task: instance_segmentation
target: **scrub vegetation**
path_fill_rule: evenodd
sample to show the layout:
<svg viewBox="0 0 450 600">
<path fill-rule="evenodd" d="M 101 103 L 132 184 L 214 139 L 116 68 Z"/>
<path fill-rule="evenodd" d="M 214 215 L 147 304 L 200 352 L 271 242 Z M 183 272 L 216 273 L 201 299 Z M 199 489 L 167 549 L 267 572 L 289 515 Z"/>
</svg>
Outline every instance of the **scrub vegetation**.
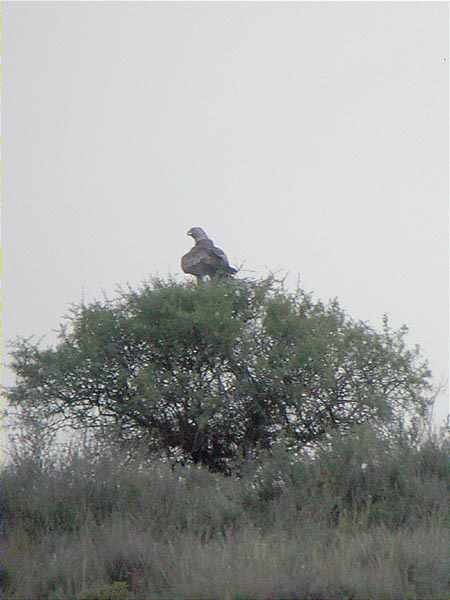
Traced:
<svg viewBox="0 0 450 600">
<path fill-rule="evenodd" d="M 1 544 L 5 597 L 14 600 L 72 600 L 245 599 L 355 600 L 372 599 L 444 600 L 448 598 L 448 459 L 444 443 L 430 439 L 419 448 L 407 443 L 394 445 L 378 441 L 370 430 L 362 427 L 347 437 L 335 436 L 326 448 L 319 449 L 314 457 L 303 455 L 294 460 L 282 447 L 246 466 L 239 478 L 212 473 L 204 466 L 172 467 L 165 462 L 136 460 L 122 465 L 114 455 L 97 454 L 92 447 L 67 448 L 54 458 L 45 454 L 17 455 L 1 474 L 1 500 L 4 528 Z"/>
<path fill-rule="evenodd" d="M 155 279 L 138 290 L 121 291 L 117 299 L 74 307 L 55 347 L 42 350 L 33 340 L 17 340 L 12 355 L 18 382 L 7 392 L 15 427 L 9 459 L 0 472 L 0 576 L 4 597 L 11 600 L 151 600 L 174 599 L 284 600 L 448 600 L 449 482 L 448 440 L 430 433 L 426 426 L 431 395 L 430 374 L 418 351 L 406 348 L 405 329 L 394 332 L 385 317 L 381 333 L 348 317 L 335 301 L 326 306 L 300 290 L 290 295 L 273 278 L 256 282 L 224 280 L 196 286 Z M 70 440 L 61 433 L 71 431 Z"/>
</svg>

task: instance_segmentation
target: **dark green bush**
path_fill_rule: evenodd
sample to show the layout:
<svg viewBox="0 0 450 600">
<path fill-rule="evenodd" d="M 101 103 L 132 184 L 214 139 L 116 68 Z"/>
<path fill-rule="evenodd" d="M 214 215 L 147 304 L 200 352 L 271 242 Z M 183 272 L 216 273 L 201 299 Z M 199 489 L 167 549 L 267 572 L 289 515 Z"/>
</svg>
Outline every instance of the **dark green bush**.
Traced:
<svg viewBox="0 0 450 600">
<path fill-rule="evenodd" d="M 145 446 L 149 455 L 158 452 L 175 462 L 201 464 L 213 471 L 229 474 L 239 469 L 239 462 L 277 445 L 284 438 L 297 452 L 309 444 L 325 442 L 332 432 L 346 433 L 356 424 L 367 423 L 388 429 L 403 410 L 422 417 L 429 404 L 431 374 L 418 349 L 408 350 L 404 339 L 408 329 L 392 330 L 385 316 L 381 332 L 347 315 L 336 300 L 325 305 L 301 289 L 292 294 L 272 277 L 258 281 L 220 280 L 201 287 L 154 279 L 137 290 L 122 291 L 116 299 L 74 306 L 55 347 L 43 349 L 31 339 L 18 339 L 13 346 L 11 365 L 17 382 L 7 390 L 8 403 L 22 416 L 40 423 L 106 431 L 123 453 L 133 455 L 136 444 Z"/>
</svg>

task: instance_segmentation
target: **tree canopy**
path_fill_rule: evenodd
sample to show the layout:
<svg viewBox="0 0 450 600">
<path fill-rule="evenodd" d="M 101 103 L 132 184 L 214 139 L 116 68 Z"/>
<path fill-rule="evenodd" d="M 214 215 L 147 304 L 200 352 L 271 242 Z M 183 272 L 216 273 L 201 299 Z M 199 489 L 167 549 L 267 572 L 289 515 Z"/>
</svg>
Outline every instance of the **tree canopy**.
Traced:
<svg viewBox="0 0 450 600">
<path fill-rule="evenodd" d="M 256 281 L 221 280 L 198 286 L 155 278 L 138 289 L 121 290 L 116 298 L 73 306 L 54 347 L 42 348 L 32 339 L 19 339 L 14 343 L 11 365 L 16 374 L 16 383 L 7 391 L 8 403 L 56 426 L 94 429 L 111 428 L 125 449 L 144 444 L 149 452 L 164 452 L 168 458 L 204 464 L 214 471 L 228 472 L 236 461 L 251 457 L 282 439 L 295 450 L 322 440 L 334 430 L 347 431 L 356 424 L 368 422 L 388 427 L 399 414 L 424 414 L 430 389 L 430 372 L 418 349 L 408 349 L 405 342 L 406 326 L 394 332 L 385 316 L 381 332 L 347 315 L 336 300 L 325 305 L 301 289 L 291 293 L 272 277 Z"/>
</svg>

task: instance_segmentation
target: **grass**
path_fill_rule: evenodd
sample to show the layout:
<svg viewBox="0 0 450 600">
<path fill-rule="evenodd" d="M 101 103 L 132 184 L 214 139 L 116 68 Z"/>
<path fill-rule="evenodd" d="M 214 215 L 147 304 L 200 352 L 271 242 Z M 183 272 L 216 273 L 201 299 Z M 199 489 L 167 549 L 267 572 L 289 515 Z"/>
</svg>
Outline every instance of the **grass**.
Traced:
<svg viewBox="0 0 450 600">
<path fill-rule="evenodd" d="M 121 465 L 111 455 L 98 458 L 70 450 L 57 458 L 41 460 L 26 455 L 4 467 L 0 476 L 0 505 L 6 527 L 0 541 L 4 598 L 11 600 L 159 600 L 166 599 L 283 600 L 448 600 L 448 548 L 449 534 L 448 501 L 448 453 L 443 445 L 431 440 L 419 449 L 405 446 L 389 447 L 372 438 L 340 439 L 313 458 L 304 456 L 294 463 L 283 450 L 247 467 L 240 479 L 221 476 L 196 467 L 174 470 L 160 462 Z"/>
</svg>

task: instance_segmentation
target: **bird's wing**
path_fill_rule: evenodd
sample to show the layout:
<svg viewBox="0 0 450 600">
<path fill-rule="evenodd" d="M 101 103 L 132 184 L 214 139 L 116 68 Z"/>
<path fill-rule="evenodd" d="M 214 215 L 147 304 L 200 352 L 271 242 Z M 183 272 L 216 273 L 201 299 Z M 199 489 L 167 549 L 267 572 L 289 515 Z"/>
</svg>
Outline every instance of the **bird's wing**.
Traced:
<svg viewBox="0 0 450 600">
<path fill-rule="evenodd" d="M 212 266 L 218 266 L 218 258 L 220 262 L 227 261 L 225 254 L 219 249 L 214 246 L 213 242 L 209 239 L 200 239 L 191 251 L 191 252 L 196 254 L 198 256 L 199 260 Z M 222 254 L 218 254 L 217 251 L 220 253 Z"/>
<path fill-rule="evenodd" d="M 225 253 L 219 248 L 215 246 L 212 246 L 211 250 L 214 255 L 221 259 L 225 266 L 229 266 L 229 262 L 227 257 Z"/>
<path fill-rule="evenodd" d="M 204 259 L 203 252 L 201 251 L 199 252 L 195 247 L 182 257 L 181 261 L 181 265 L 182 269 L 185 273 L 199 275 L 197 274 L 201 274 L 202 266 Z"/>
<path fill-rule="evenodd" d="M 236 273 L 238 270 L 231 266 L 226 255 L 221 249 L 214 246 L 213 242 L 209 239 L 200 239 L 195 245 L 187 254 L 182 257 L 181 262 L 182 270 L 186 273 L 198 275 L 211 275 L 222 269 L 229 273 Z"/>
<path fill-rule="evenodd" d="M 233 274 L 238 272 L 238 269 L 231 265 L 230 264 L 228 259 L 226 255 L 220 248 L 213 246 L 212 250 L 215 256 L 217 256 L 221 261 L 223 265 L 227 270 L 228 272 Z"/>
</svg>

